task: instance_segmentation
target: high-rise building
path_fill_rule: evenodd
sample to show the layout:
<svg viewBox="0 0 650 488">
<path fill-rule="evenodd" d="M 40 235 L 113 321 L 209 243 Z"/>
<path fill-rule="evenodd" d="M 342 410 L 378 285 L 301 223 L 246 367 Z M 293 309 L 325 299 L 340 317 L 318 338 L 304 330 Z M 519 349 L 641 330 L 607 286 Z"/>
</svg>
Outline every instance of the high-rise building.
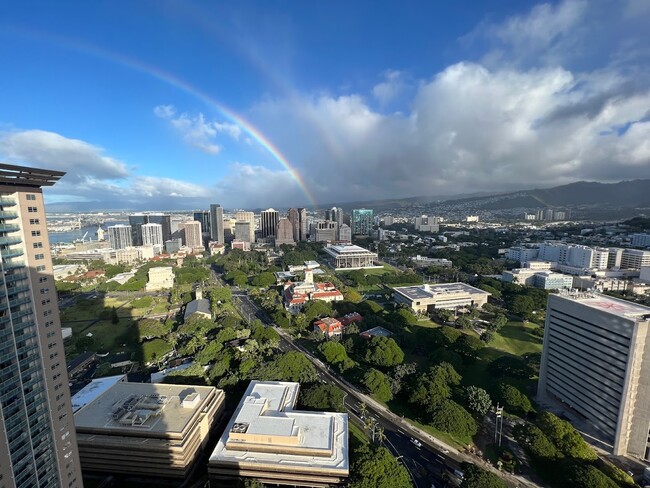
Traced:
<svg viewBox="0 0 650 488">
<path fill-rule="evenodd" d="M 343 209 L 341 208 L 333 207 L 330 211 L 330 219 L 328 219 L 337 223 L 337 228 L 341 226 L 343 224 L 344 216 Z"/>
<path fill-rule="evenodd" d="M 277 228 L 276 233 L 275 246 L 287 245 L 295 245 L 296 243 L 293 237 L 293 227 L 290 221 L 285 218 L 281 218 L 283 219 L 279 219 Z"/>
<path fill-rule="evenodd" d="M 342 224 L 339 228 L 339 235 L 338 240 L 342 242 L 349 243 L 351 243 L 352 235 L 351 229 L 348 225 L 344 224 Z"/>
<path fill-rule="evenodd" d="M 201 223 L 195 220 L 191 221 L 183 222 L 179 224 L 179 228 L 184 245 L 193 249 L 198 248 L 203 248 L 203 242 L 201 228 Z"/>
<path fill-rule="evenodd" d="M 279 219 L 279 212 L 271 208 L 261 212 L 260 219 L 261 238 L 265 238 L 271 236 L 275 237 L 276 235 L 277 227 Z"/>
<path fill-rule="evenodd" d="M 336 222 L 328 221 L 322 221 L 314 224 L 313 225 L 314 232 L 315 236 L 314 240 L 317 242 L 333 242 L 337 240 L 338 231 Z"/>
<path fill-rule="evenodd" d="M 650 457 L 650 411 L 647 407 L 650 403 L 650 308 L 630 302 L 602 295 L 566 292 L 560 295 L 549 295 L 538 388 L 538 397 L 543 400 L 550 397 L 569 407 L 590 425 L 589 434 L 609 446 L 615 455 L 629 455 L 648 461 Z"/>
<path fill-rule="evenodd" d="M 235 214 L 235 233 L 236 239 L 245 241 L 246 242 L 255 243 L 255 216 L 253 212 L 245 211 L 237 211 Z M 243 233 L 244 227 L 240 225 L 240 233 L 238 238 L 237 235 L 237 224 L 242 222 L 246 222 L 250 224 L 247 227 L 249 235 L 245 237 Z"/>
<path fill-rule="evenodd" d="M 290 208 L 288 212 L 287 217 L 290 222 L 292 226 L 293 238 L 295 242 L 300 242 L 300 216 L 299 212 L 297 208 Z"/>
<path fill-rule="evenodd" d="M 202 233 L 211 234 L 210 221 L 210 211 L 196 211 L 193 215 L 193 220 L 201 222 Z"/>
<path fill-rule="evenodd" d="M 353 235 L 370 235 L 372 230 L 373 214 L 373 209 L 353 209 L 352 214 L 352 224 L 351 226 Z"/>
<path fill-rule="evenodd" d="M 71 406 L 65 357 L 46 223 L 46 217 L 41 187 L 54 185 L 65 173 L 54 171 L 0 164 L 0 253 L 3 271 L 0 275 L 0 354 L 0 487 L 82 487 L 82 480 Z"/>
<path fill-rule="evenodd" d="M 141 227 L 148 222 L 146 214 L 136 214 L 129 216 L 129 224 L 131 227 L 131 240 L 133 246 L 139 246 L 143 245 L 143 239 Z"/>
<path fill-rule="evenodd" d="M 298 208 L 299 217 L 300 235 L 300 241 L 306 241 L 308 237 L 308 232 L 309 226 L 307 212 L 306 208 Z"/>
<path fill-rule="evenodd" d="M 119 224 L 117 225 L 108 227 L 108 235 L 109 239 L 110 247 L 114 249 L 122 249 L 133 246 L 132 237 L 132 227 L 129 225 Z"/>
<path fill-rule="evenodd" d="M 135 246 L 139 246 L 143 245 L 143 241 L 142 226 L 149 223 L 161 224 L 162 228 L 163 241 L 171 239 L 171 216 L 163 214 L 135 214 L 129 216 L 129 224 L 131 227 L 131 245 Z"/>
<path fill-rule="evenodd" d="M 162 227 L 163 240 L 166 241 L 172 239 L 171 224 L 171 216 L 167 214 L 146 214 L 146 223 L 153 223 L 160 224 Z"/>
<path fill-rule="evenodd" d="M 254 232 L 251 233 L 252 223 L 248 221 L 237 221 L 235 224 L 235 240 L 250 243 L 254 242 Z"/>
<path fill-rule="evenodd" d="M 153 223 L 149 223 L 141 226 L 142 236 L 142 245 L 157 245 L 162 247 L 164 244 L 162 233 L 162 225 Z"/>
<path fill-rule="evenodd" d="M 210 236 L 212 241 L 222 244 L 224 243 L 223 211 L 222 207 L 218 204 L 210 204 Z"/>
</svg>

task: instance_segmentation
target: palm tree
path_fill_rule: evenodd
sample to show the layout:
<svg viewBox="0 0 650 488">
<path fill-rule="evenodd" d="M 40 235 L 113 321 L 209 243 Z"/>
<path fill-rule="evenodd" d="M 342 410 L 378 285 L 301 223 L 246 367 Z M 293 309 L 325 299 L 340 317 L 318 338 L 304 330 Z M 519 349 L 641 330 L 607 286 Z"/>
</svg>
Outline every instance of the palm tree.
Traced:
<svg viewBox="0 0 650 488">
<path fill-rule="evenodd" d="M 381 446 L 386 439 L 386 437 L 385 432 L 383 427 L 377 425 L 375 429 L 375 434 L 374 434 L 376 442 Z"/>
<path fill-rule="evenodd" d="M 363 419 L 366 417 L 367 413 L 367 404 L 366 406 L 365 402 L 362 402 L 359 407 L 359 408 L 362 420 Z"/>
</svg>

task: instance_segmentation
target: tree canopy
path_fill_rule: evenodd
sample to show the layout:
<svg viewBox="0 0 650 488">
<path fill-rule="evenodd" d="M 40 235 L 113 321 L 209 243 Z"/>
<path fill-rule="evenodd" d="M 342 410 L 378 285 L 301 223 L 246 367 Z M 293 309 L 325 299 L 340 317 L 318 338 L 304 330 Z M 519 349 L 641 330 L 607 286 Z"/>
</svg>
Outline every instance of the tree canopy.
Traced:
<svg viewBox="0 0 650 488">
<path fill-rule="evenodd" d="M 498 392 L 498 398 L 507 411 L 525 415 L 534 410 L 534 409 L 528 397 L 515 387 L 508 384 L 503 383 L 499 385 Z"/>
<path fill-rule="evenodd" d="M 365 355 L 365 359 L 367 362 L 377 366 L 388 367 L 394 366 L 402 363 L 404 359 L 404 353 L 402 350 L 392 338 L 380 337 L 373 337 L 370 341 Z"/>
<path fill-rule="evenodd" d="M 363 446 L 357 453 L 357 458 L 353 463 L 351 471 L 351 479 L 350 488 L 411 488 L 412 485 L 410 477 L 404 466 L 398 463 L 397 459 L 384 447 L 371 448 L 367 446 Z"/>
<path fill-rule="evenodd" d="M 549 412 L 544 412 L 537 418 L 537 423 L 542 432 L 554 443 L 561 452 L 567 456 L 588 461 L 592 461 L 596 459 L 596 454 L 592 448 L 587 444 L 577 430 L 568 422 L 560 418 Z"/>
<path fill-rule="evenodd" d="M 474 386 L 469 386 L 464 388 L 463 395 L 465 403 L 470 410 L 481 416 L 486 415 L 492 406 L 492 401 L 487 391 L 481 388 Z"/>
<path fill-rule="evenodd" d="M 432 413 L 431 418 L 431 424 L 438 429 L 456 436 L 465 438 L 474 436 L 478 432 L 478 427 L 476 422 L 469 412 L 460 405 L 452 400 L 444 399 L 437 404 Z"/>
<path fill-rule="evenodd" d="M 506 488 L 505 484 L 498 476 L 471 463 L 463 463 L 462 467 L 464 474 L 463 480 L 460 486 L 462 488 Z"/>
<path fill-rule="evenodd" d="M 345 408 L 343 405 L 344 394 L 343 390 L 332 384 L 316 384 L 308 388 L 300 391 L 300 404 L 307 409 L 319 411 L 326 411 L 345 412 Z"/>
<path fill-rule="evenodd" d="M 383 373 L 371 367 L 364 375 L 362 382 L 370 391 L 374 395 L 381 401 L 387 402 L 392 398 L 391 387 L 391 383 L 388 377 Z"/>
</svg>

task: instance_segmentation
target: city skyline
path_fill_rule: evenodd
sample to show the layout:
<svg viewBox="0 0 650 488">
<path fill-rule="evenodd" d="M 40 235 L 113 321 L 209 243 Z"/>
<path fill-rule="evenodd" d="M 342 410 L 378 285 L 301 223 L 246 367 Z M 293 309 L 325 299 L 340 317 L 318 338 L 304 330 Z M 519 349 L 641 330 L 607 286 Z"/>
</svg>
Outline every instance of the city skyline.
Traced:
<svg viewBox="0 0 650 488">
<path fill-rule="evenodd" d="M 372 4 L 290 5 L 284 10 L 258 2 L 223 7 L 199 3 L 165 4 L 156 10 L 143 5 L 128 5 L 126 17 L 114 6 L 40 5 L 35 9 L 24 3 L 6 7 L 0 46 L 7 63 L 0 93 L 0 161 L 68 171 L 68 175 L 48 196 L 48 205 L 63 202 L 90 208 L 158 208 L 168 210 L 202 208 L 216 200 L 226 208 L 284 207 L 422 195 L 441 195 L 552 186 L 580 180 L 611 181 L 647 177 L 650 94 L 648 90 L 648 3 L 640 2 L 570 1 L 505 6 L 496 2 L 451 6 L 416 3 L 409 10 L 397 5 L 376 9 Z M 337 38 L 331 38 L 329 27 L 336 20 Z"/>
</svg>

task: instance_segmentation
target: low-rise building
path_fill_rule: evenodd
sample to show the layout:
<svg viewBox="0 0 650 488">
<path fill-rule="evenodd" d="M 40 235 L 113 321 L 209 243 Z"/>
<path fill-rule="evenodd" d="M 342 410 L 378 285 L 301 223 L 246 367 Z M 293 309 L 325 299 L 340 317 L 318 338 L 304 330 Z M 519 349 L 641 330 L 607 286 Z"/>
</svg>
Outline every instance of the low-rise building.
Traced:
<svg viewBox="0 0 650 488">
<path fill-rule="evenodd" d="M 209 251 L 211 256 L 220 255 L 224 254 L 225 252 L 225 245 L 217 242 L 209 242 Z"/>
<path fill-rule="evenodd" d="M 146 291 L 155 291 L 163 289 L 169 289 L 173 288 L 174 280 L 173 268 L 166 266 L 164 267 L 153 267 L 148 270 L 148 281 L 146 285 Z"/>
<path fill-rule="evenodd" d="M 388 338 L 394 335 L 390 331 L 380 326 L 378 326 L 362 332 L 359 335 L 365 339 L 370 339 L 373 337 L 384 337 Z"/>
<path fill-rule="evenodd" d="M 81 466 L 84 471 L 130 474 L 143 477 L 160 478 L 185 478 L 207 441 L 212 427 L 218 423 L 223 411 L 225 393 L 213 387 L 161 384 L 117 382 L 80 408 L 74 415 Z"/>
<path fill-rule="evenodd" d="M 368 268 L 382 268 L 374 264 L 378 257 L 377 253 L 372 252 L 359 246 L 350 244 L 342 244 L 340 245 L 325 246 L 324 250 L 330 257 L 330 263 L 335 270 L 348 270 Z"/>
<path fill-rule="evenodd" d="M 428 267 L 428 266 L 449 268 L 453 266 L 453 261 L 443 258 L 431 258 L 418 255 L 411 258 L 416 267 Z"/>
<path fill-rule="evenodd" d="M 352 312 L 345 315 L 338 320 L 342 323 L 344 327 L 346 327 L 353 323 L 359 323 L 363 322 L 363 316 L 361 315 L 357 312 Z"/>
<path fill-rule="evenodd" d="M 325 282 L 315 283 L 313 279 L 313 270 L 309 269 L 304 269 L 305 277 L 304 281 L 295 283 L 291 282 L 285 283 L 282 294 L 284 303 L 287 310 L 294 314 L 299 313 L 307 302 L 313 300 L 320 300 L 328 302 L 337 301 L 341 301 L 345 298 L 332 282 Z"/>
<path fill-rule="evenodd" d="M 328 412 L 311 412 L 295 410 L 299 392 L 299 383 L 252 381 L 249 386 L 209 459 L 208 466 L 209 477 L 219 486 L 232 484 L 243 477 L 257 480 L 264 484 L 329 488 L 346 484 L 349 475 L 348 414 Z"/>
<path fill-rule="evenodd" d="M 571 289 L 573 286 L 573 277 L 559 273 L 554 273 L 550 271 L 543 271 L 541 272 L 537 272 L 533 277 L 533 286 L 547 290 Z"/>
<path fill-rule="evenodd" d="M 326 317 L 318 320 L 313 324 L 313 328 L 314 332 L 322 332 L 327 338 L 336 337 L 340 337 L 343 335 L 344 327 L 342 323 L 338 320 L 334 318 L 330 317 Z"/>
<path fill-rule="evenodd" d="M 479 289 L 464 283 L 457 282 L 433 285 L 429 284 L 414 286 L 397 287 L 393 289 L 394 293 L 393 295 L 396 302 L 407 305 L 414 311 L 420 313 L 426 313 L 435 309 L 455 309 L 461 307 L 471 306 L 480 307 L 487 302 L 488 297 L 492 294 Z"/>
<path fill-rule="evenodd" d="M 234 239 L 231 243 L 231 248 L 234 249 L 238 249 L 244 251 L 250 251 L 251 247 L 251 243 L 250 242 Z"/>
</svg>

